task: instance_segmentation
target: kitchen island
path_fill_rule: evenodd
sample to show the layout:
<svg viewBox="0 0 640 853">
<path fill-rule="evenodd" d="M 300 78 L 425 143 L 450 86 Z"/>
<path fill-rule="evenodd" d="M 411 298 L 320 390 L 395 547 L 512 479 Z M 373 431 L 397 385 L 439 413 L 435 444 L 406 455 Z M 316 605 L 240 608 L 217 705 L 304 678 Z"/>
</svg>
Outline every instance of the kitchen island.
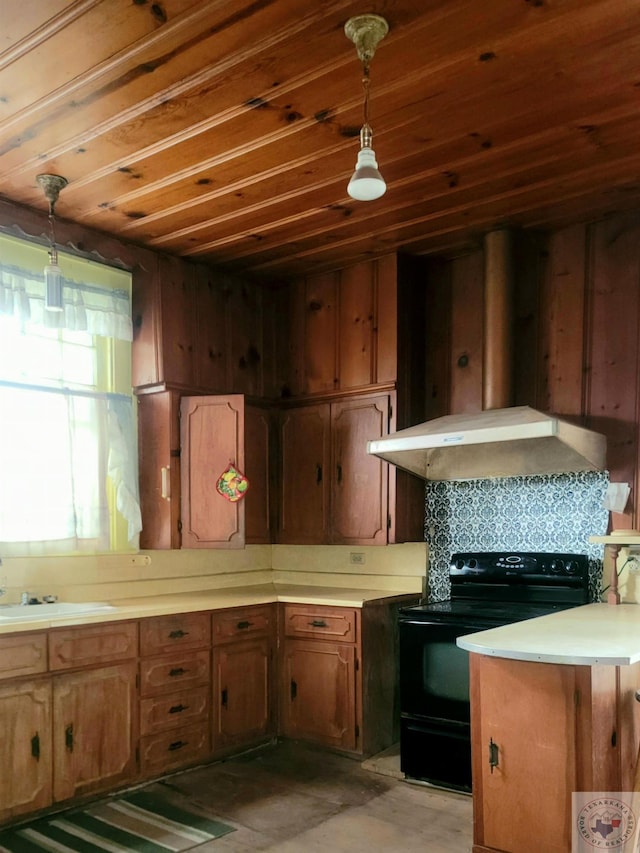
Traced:
<svg viewBox="0 0 640 853">
<path fill-rule="evenodd" d="M 634 697 L 640 685 L 640 606 L 593 604 L 460 637 L 456 643 L 470 653 L 470 676 L 474 822 L 474 852 L 530 853 L 534 850 L 556 853 L 569 853 L 572 839 L 572 791 L 615 792 L 632 790 L 638 746 L 638 715 L 640 708 Z"/>
</svg>

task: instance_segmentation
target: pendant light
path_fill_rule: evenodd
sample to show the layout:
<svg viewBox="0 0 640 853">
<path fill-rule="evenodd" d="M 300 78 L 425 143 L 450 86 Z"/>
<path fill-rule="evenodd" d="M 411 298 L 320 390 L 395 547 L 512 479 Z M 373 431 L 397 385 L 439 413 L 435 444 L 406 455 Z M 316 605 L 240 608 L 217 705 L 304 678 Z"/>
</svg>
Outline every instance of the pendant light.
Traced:
<svg viewBox="0 0 640 853">
<path fill-rule="evenodd" d="M 386 184 L 379 170 L 372 144 L 372 132 L 369 122 L 369 65 L 378 44 L 387 33 L 389 28 L 385 19 L 376 14 L 367 14 L 350 18 L 345 25 L 345 34 L 355 44 L 358 56 L 363 66 L 364 110 L 364 121 L 360 135 L 360 147 L 355 170 L 346 189 L 351 198 L 362 201 L 374 200 L 382 196 L 386 190 Z"/>
<path fill-rule="evenodd" d="M 60 192 L 68 183 L 64 177 L 51 174 L 41 174 L 36 176 L 37 182 L 43 190 L 45 196 L 49 203 L 50 242 L 49 255 L 49 263 L 44 267 L 45 289 L 45 309 L 51 311 L 62 311 L 64 307 L 62 287 L 63 282 L 62 271 L 58 263 L 54 223 L 55 218 L 54 214 L 55 206 Z"/>
</svg>

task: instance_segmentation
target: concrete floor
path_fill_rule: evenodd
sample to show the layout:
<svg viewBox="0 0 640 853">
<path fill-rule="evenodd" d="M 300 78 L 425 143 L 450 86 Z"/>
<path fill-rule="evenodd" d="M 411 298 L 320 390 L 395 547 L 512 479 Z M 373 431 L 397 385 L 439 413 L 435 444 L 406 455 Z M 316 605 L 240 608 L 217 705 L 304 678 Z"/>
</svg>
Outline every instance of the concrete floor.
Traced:
<svg viewBox="0 0 640 853">
<path fill-rule="evenodd" d="M 428 851 L 432 853 L 468 853 L 471 848 L 472 816 L 471 797 L 401 780 L 397 758 L 392 751 L 378 761 L 366 762 L 376 770 L 364 769 L 358 761 L 301 743 L 284 741 L 227 761 L 173 775 L 154 784 L 178 803 L 189 804 L 235 827 L 235 832 L 199 847 L 199 853 L 244 853 L 248 851 L 277 851 L 281 853 L 370 853 L 398 851 Z"/>
</svg>

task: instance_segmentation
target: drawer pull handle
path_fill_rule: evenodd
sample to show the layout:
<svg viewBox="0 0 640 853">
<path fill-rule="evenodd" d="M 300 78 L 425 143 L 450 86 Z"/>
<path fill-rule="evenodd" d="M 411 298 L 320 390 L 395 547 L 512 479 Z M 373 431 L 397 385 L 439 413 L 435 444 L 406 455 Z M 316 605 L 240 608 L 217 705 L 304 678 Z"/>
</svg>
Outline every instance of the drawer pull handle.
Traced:
<svg viewBox="0 0 640 853">
<path fill-rule="evenodd" d="M 324 628 L 328 627 L 327 623 L 323 620 L 316 620 L 318 619 L 312 621 L 308 624 L 312 627 L 317 628 Z"/>
<path fill-rule="evenodd" d="M 253 623 L 249 621 L 245 620 L 244 620 L 237 623 L 237 628 L 238 630 L 242 630 L 247 629 L 253 625 Z"/>
<path fill-rule="evenodd" d="M 316 482 L 318 485 L 321 484 L 323 475 L 323 470 L 321 465 L 317 463 L 316 468 Z"/>
<path fill-rule="evenodd" d="M 227 708 L 228 704 L 228 692 L 226 688 L 221 691 L 221 703 L 222 707 Z"/>
<path fill-rule="evenodd" d="M 73 752 L 74 744 L 73 724 L 69 724 L 65 729 L 65 745 L 68 752 Z"/>
<path fill-rule="evenodd" d="M 489 748 L 489 760 L 490 772 L 493 773 L 494 768 L 499 766 L 499 748 L 497 744 L 490 737 Z"/>
<path fill-rule="evenodd" d="M 297 695 L 297 684 L 292 678 L 290 686 L 290 692 L 291 698 L 292 700 L 296 699 Z"/>
<path fill-rule="evenodd" d="M 343 465 L 339 464 L 337 466 L 337 480 L 338 484 L 341 484 L 342 482 L 343 475 L 342 466 Z"/>
<path fill-rule="evenodd" d="M 168 714 L 173 714 L 180 713 L 188 709 L 190 707 L 180 704 L 175 706 L 170 707 Z"/>
<path fill-rule="evenodd" d="M 172 669 L 169 672 L 169 676 L 172 677 L 177 677 L 186 674 L 190 670 L 180 667 Z"/>
<path fill-rule="evenodd" d="M 176 741 L 171 743 L 168 747 L 168 751 L 175 751 L 180 749 L 189 744 L 187 743 L 189 742 L 180 741 Z"/>
<path fill-rule="evenodd" d="M 40 740 L 38 732 L 31 738 L 31 754 L 38 762 L 40 758 Z"/>
<path fill-rule="evenodd" d="M 189 632 L 186 632 L 181 629 L 176 629 L 178 630 L 171 631 L 169 634 L 169 638 L 172 639 L 179 639 L 188 635 Z"/>
</svg>

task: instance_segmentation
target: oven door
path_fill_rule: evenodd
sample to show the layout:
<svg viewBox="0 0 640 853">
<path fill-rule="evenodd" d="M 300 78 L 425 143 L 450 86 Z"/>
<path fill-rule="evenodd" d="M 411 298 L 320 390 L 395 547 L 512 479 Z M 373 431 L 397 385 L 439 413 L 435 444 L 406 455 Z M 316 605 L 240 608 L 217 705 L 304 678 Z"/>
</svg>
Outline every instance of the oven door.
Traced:
<svg viewBox="0 0 640 853">
<path fill-rule="evenodd" d="M 469 695 L 469 652 L 456 646 L 457 637 L 493 626 L 481 620 L 466 620 L 463 624 L 457 623 L 430 621 L 424 615 L 421 619 L 400 616 L 399 627 L 400 706 L 403 716 L 469 724 L 470 720 Z"/>
<path fill-rule="evenodd" d="M 471 791 L 470 701 L 469 696 L 469 653 L 458 647 L 455 640 L 460 636 L 491 627 L 495 624 L 481 619 L 458 618 L 455 624 L 450 621 L 431 621 L 424 613 L 420 619 L 401 614 L 399 623 L 401 732 L 400 737 L 401 770 L 408 777 L 426 781 L 439 786 L 464 791 Z"/>
</svg>

